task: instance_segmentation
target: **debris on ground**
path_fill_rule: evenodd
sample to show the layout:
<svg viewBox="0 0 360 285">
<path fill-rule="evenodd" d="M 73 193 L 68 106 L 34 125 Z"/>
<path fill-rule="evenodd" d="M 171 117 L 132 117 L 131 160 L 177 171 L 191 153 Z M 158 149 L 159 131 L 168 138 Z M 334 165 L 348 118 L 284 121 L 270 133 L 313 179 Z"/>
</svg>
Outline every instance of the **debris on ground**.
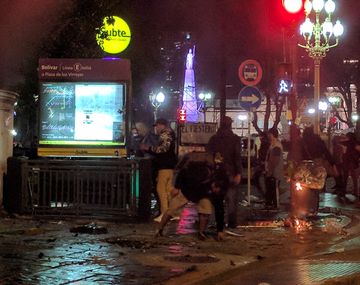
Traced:
<svg viewBox="0 0 360 285">
<path fill-rule="evenodd" d="M 108 233 L 107 229 L 105 227 L 97 225 L 96 223 L 91 223 L 84 225 L 76 226 L 70 229 L 70 232 L 73 233 L 77 233 L 94 234 L 104 234 Z"/>
</svg>

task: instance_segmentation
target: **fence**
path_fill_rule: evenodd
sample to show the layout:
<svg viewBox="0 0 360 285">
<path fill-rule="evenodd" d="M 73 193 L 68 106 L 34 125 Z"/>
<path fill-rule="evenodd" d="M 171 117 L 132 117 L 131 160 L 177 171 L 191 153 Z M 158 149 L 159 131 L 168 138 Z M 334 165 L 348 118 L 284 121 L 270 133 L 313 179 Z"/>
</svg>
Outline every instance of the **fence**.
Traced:
<svg viewBox="0 0 360 285">
<path fill-rule="evenodd" d="M 37 216 L 76 216 L 80 217 L 95 216 L 114 218 L 129 217 L 139 217 L 146 220 L 150 215 L 151 191 L 151 161 L 147 159 L 125 159 L 71 160 L 43 159 L 30 160 L 22 158 L 10 157 L 8 161 L 8 169 L 5 181 L 4 198 L 4 207 L 11 212 L 30 214 Z"/>
</svg>

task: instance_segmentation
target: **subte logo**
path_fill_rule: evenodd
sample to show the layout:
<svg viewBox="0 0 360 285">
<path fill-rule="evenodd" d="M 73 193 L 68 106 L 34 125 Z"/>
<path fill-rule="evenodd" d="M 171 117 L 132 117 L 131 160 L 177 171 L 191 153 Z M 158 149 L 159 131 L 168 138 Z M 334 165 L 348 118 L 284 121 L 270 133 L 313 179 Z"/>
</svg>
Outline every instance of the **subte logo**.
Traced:
<svg viewBox="0 0 360 285">
<path fill-rule="evenodd" d="M 131 32 L 129 27 L 125 21 L 119 17 L 115 16 L 110 16 L 103 19 L 103 25 L 97 29 L 96 39 L 98 44 L 101 48 L 103 50 L 108 53 L 113 54 L 117 54 L 121 52 L 127 48 L 130 42 L 131 38 Z"/>
</svg>

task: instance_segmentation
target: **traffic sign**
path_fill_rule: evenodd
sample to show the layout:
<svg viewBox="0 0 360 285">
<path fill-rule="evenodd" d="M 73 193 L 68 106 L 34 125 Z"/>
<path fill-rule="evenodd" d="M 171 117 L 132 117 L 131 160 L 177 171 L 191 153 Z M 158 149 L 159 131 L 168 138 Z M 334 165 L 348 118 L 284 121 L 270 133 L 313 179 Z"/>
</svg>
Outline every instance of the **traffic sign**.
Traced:
<svg viewBox="0 0 360 285">
<path fill-rule="evenodd" d="M 240 90 L 238 97 L 239 103 L 242 108 L 248 111 L 251 111 L 252 109 L 256 109 L 260 106 L 262 97 L 260 91 L 255 87 L 250 86 L 246 86 Z"/>
<path fill-rule="evenodd" d="M 238 70 L 238 75 L 240 80 L 244 85 L 251 86 L 257 85 L 260 81 L 262 77 L 262 69 L 260 65 L 256 60 L 248 59 L 241 63 Z"/>
</svg>

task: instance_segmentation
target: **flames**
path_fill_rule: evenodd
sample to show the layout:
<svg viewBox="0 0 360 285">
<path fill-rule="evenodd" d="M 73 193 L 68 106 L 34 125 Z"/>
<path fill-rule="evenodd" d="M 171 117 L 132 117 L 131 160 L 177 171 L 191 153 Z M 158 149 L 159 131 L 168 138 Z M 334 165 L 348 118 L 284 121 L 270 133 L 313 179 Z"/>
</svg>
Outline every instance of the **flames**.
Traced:
<svg viewBox="0 0 360 285">
<path fill-rule="evenodd" d="M 300 182 L 297 182 L 296 181 L 295 186 L 296 191 L 300 191 L 304 189 L 303 188 Z"/>
<path fill-rule="evenodd" d="M 312 229 L 312 223 L 308 221 L 301 219 L 300 219 L 296 217 L 291 217 L 293 218 L 288 218 L 284 224 L 289 227 L 294 229 L 296 233 L 298 233 L 310 230 Z"/>
</svg>

